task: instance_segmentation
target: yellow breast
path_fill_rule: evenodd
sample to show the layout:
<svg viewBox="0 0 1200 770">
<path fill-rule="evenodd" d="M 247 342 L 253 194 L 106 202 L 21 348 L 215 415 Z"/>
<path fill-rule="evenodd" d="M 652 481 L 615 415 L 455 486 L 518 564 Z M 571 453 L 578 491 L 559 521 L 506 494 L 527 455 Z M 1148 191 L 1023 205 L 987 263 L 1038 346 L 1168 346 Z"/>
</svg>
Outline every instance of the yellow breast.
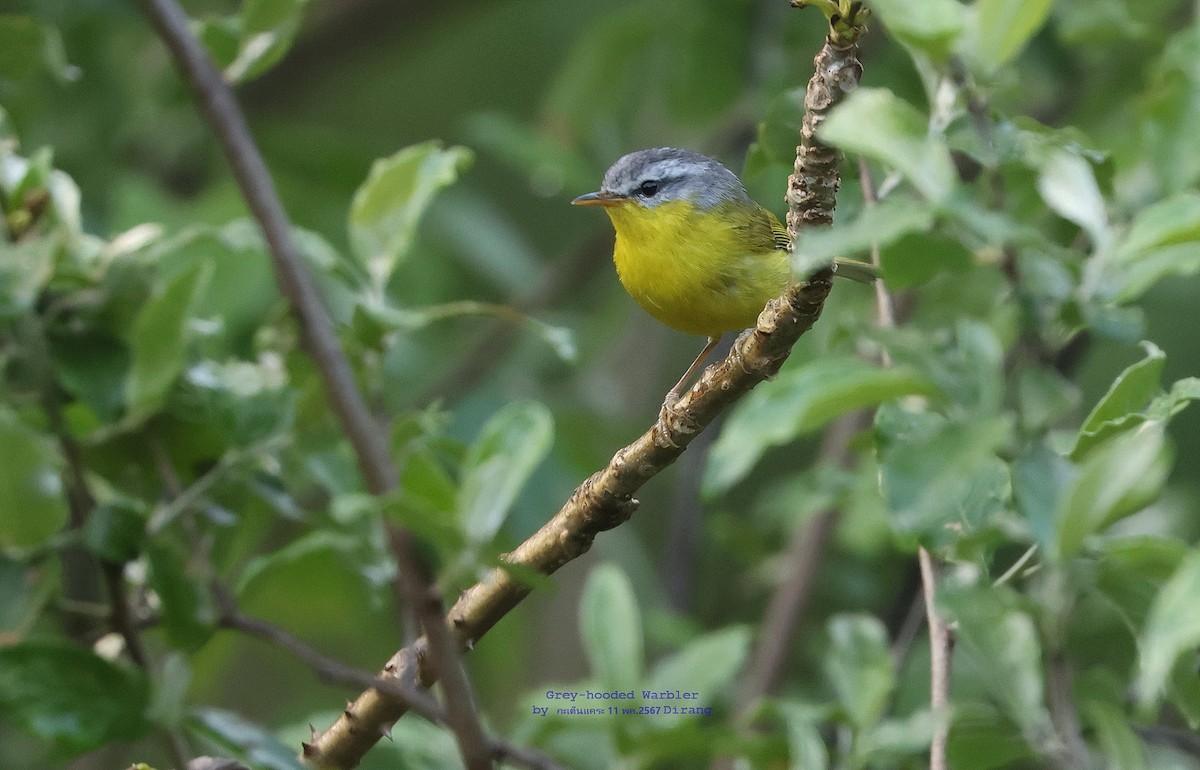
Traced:
<svg viewBox="0 0 1200 770">
<path fill-rule="evenodd" d="M 729 203 L 702 211 L 689 201 L 672 201 L 649 209 L 632 201 L 607 209 L 616 230 L 614 260 L 620 281 L 633 298 L 650 314 L 668 326 L 687 333 L 713 336 L 750 327 L 769 300 L 781 294 L 791 280 L 786 252 L 778 248 L 778 223 L 770 213 L 755 204 Z"/>
</svg>

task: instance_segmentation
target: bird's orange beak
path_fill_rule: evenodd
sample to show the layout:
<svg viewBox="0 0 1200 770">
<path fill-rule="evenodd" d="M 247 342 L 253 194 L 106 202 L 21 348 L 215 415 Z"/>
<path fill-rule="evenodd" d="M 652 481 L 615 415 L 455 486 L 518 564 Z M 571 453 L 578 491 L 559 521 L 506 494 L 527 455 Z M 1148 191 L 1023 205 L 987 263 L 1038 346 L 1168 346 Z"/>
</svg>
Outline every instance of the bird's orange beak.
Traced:
<svg viewBox="0 0 1200 770">
<path fill-rule="evenodd" d="M 625 196 L 614 193 L 601 191 L 603 192 L 591 192 L 580 196 L 571 201 L 572 205 L 600 206 L 607 207 L 617 206 L 626 200 Z"/>
</svg>

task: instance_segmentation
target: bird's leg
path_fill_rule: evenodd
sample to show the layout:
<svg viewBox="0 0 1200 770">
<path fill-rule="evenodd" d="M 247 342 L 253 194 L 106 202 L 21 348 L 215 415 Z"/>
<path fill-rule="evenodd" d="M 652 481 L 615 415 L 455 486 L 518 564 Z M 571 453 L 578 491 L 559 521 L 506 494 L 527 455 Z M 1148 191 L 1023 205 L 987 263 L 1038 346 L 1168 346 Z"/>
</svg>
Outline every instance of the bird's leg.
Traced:
<svg viewBox="0 0 1200 770">
<path fill-rule="evenodd" d="M 680 379 L 669 391 L 663 404 L 663 409 L 672 409 L 681 396 L 686 385 L 700 368 L 709 354 L 716 346 L 720 340 L 719 336 L 708 337 L 707 343 Z"/>
</svg>

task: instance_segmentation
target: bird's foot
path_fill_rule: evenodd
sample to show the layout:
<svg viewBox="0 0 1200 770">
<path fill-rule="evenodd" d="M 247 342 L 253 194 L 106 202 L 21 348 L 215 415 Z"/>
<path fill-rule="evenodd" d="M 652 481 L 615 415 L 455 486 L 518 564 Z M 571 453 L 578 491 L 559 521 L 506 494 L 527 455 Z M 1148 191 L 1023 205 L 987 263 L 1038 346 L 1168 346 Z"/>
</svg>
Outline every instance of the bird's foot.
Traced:
<svg viewBox="0 0 1200 770">
<path fill-rule="evenodd" d="M 655 432 L 657 442 L 672 448 L 677 448 L 678 444 L 671 438 L 679 429 L 679 425 L 683 415 L 677 408 L 681 395 L 678 389 L 672 389 L 666 396 L 660 409 L 657 422 L 659 429 Z"/>
</svg>

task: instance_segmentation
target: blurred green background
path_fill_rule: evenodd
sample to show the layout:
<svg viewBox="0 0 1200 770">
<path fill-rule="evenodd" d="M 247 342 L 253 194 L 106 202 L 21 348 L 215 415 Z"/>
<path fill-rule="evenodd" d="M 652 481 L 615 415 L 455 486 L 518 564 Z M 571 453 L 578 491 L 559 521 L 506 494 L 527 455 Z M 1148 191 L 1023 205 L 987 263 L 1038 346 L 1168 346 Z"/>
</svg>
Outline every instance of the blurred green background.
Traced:
<svg viewBox="0 0 1200 770">
<path fill-rule="evenodd" d="M 474 161 L 433 202 L 385 291 L 390 303 L 409 310 L 467 299 L 517 307 L 537 323 L 468 314 L 419 324 L 380 347 L 348 340 L 381 407 L 429 436 L 433 451 L 457 460 L 497 411 L 514 402 L 541 402 L 553 417 L 553 441 L 489 548 L 509 549 L 551 516 L 576 486 L 649 425 L 665 392 L 702 343 L 652 322 L 622 291 L 611 265 L 611 229 L 604 216 L 567 205 L 573 196 L 596 189 L 605 167 L 623 153 L 648 146 L 683 146 L 714 155 L 741 174 L 751 195 L 780 215 L 799 118 L 798 99 L 825 31 L 819 13 L 791 11 L 786 3 L 742 0 L 454 1 L 312 0 L 283 59 L 238 86 L 238 95 L 292 220 L 346 255 L 352 248 L 346 222 L 351 201 L 376 159 L 432 139 L 468 148 Z M 798 633 L 781 692 L 812 701 L 832 697 L 821 664 L 829 643 L 823 630 L 833 613 L 867 611 L 893 630 L 901 625 L 918 584 L 909 540 L 890 531 L 869 464 L 832 482 L 809 472 L 821 435 L 800 436 L 766 455 L 740 484 L 715 494 L 700 494 L 711 430 L 671 469 L 648 484 L 632 522 L 598 538 L 590 554 L 565 568 L 495 628 L 467 659 L 484 714 L 500 731 L 555 745 L 526 719 L 534 694 L 585 678 L 592 669 L 579 634 L 580 592 L 596 565 L 614 562 L 627 575 L 643 617 L 648 660 L 655 661 L 704 631 L 758 624 L 780 569 L 781 547 L 794 527 L 824 507 L 833 488 L 847 502 Z M 199 224 L 222 226 L 247 214 L 222 157 L 164 51 L 133 4 L 114 0 L 6 1 L 0 10 L 43 24 L 45 61 L 6 62 L 0 92 L 6 126 L 25 154 L 53 147 L 53 163 L 79 184 L 84 231 L 109 239 L 148 221 L 176 233 Z M 1200 166 L 1193 128 L 1200 116 L 1194 7 L 1188 3 L 1059 0 L 1021 54 L 982 79 L 994 115 L 1031 118 L 1050 128 L 1076 126 L 1079 145 L 1098 151 L 1095 171 L 1114 222 L 1124 222 L 1153 201 L 1196 187 Z M 245 612 L 278 623 L 333 657 L 374 670 L 404 642 L 404 626 L 371 540 L 346 512 L 336 533 L 301 493 L 287 517 L 231 488 L 213 496 L 240 519 L 236 528 L 213 526 L 214 563 L 234 581 Z M 295 742 L 332 721 L 348 692 L 317 683 L 306 669 L 275 648 L 219 630 L 189 651 L 188 702 L 223 708 Z M 1071 352 L 1072 421 L 1087 413 L 1125 366 L 1143 357 L 1136 340 L 1153 339 L 1166 353 L 1164 384 L 1200 372 L 1194 320 L 1200 281 L 1173 275 L 1103 321 L 1114 334 L 1095 333 Z M 1199 534 L 1200 410 L 1192 408 L 1170 424 L 1175 462 L 1159 515 L 1170 538 L 1192 543 Z M 874 314 L 871 288 L 838 284 L 816 329 L 798 345 L 789 368 L 833 350 L 849 351 Z M 928 112 L 923 66 L 879 21 L 861 51 L 864 86 L 888 90 Z M 990 302 L 1012 302 L 982 249 L 977 274 L 942 270 L 919 289 L 925 320 L 988 313 L 971 303 L 971 285 Z M 1006 217 L 1041 228 L 1064 249 L 1079 247 L 1079 228 L 1048 216 L 1029 169 L 1003 168 Z M 208 468 L 206 430 L 171 416 L 158 424 L 187 483 Z M 53 748 L 0 721 L 0 766 L 25 768 L 60 765 Z M 213 50 L 229 52 L 241 3 L 185 3 Z M 137 759 L 168 766 L 158 742 L 117 743 L 65 764 L 74 768 L 122 767 Z M 329 485 L 325 474 L 352 473 L 346 454 L 332 451 L 319 463 L 287 468 L 297 487 Z M 900 713 L 918 707 L 927 665 L 920 641 L 899 681 L 913 684 L 896 698 Z M 855 165 L 847 164 L 840 196 L 842 217 L 855 217 L 863 206 Z M 143 450 L 117 443 L 103 447 L 128 474 L 149 473 Z M 266 297 L 274 291 L 262 262 L 239 266 L 236 279 Z M 1010 565 L 1026 544 L 1001 538 L 988 544 L 986 561 Z M 246 354 L 259 321 L 281 317 L 273 299 L 230 350 Z M 455 590 L 475 573 L 439 553 Z M 369 755 L 364 768 L 395 767 L 398 754 L 388 747 Z M 176 645 L 153 630 L 147 634 L 160 665 Z M 403 723 L 417 740 L 443 745 L 430 728 Z M 441 767 L 414 754 L 402 766 Z M 283 552 L 257 573 L 254 560 Z M 675 756 L 658 766 L 697 766 Z M 577 355 L 562 356 L 566 332 Z"/>
</svg>

